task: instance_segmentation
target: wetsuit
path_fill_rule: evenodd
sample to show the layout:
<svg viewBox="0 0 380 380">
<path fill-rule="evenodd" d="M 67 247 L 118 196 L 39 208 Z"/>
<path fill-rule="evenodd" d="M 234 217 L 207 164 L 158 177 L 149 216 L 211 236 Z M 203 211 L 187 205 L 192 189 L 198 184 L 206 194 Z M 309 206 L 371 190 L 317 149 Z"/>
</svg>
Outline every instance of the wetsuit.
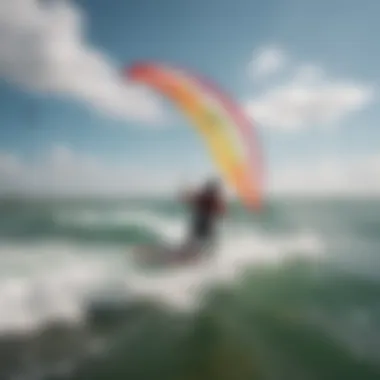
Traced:
<svg viewBox="0 0 380 380">
<path fill-rule="evenodd" d="M 216 194 L 206 192 L 195 196 L 192 200 L 191 204 L 193 211 L 190 232 L 190 240 L 198 242 L 202 244 L 212 243 L 215 234 L 215 230 L 217 219 L 224 210 L 224 206 L 219 198 Z"/>
</svg>

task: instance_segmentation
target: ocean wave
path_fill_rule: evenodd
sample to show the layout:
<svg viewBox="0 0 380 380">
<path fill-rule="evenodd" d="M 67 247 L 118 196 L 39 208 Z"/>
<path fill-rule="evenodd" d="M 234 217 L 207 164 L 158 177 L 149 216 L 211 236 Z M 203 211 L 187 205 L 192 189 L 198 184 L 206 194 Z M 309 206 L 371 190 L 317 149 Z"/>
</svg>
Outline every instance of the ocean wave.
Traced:
<svg viewBox="0 0 380 380">
<path fill-rule="evenodd" d="M 40 321 L 60 316 L 78 318 L 83 310 L 83 302 L 102 293 L 108 297 L 113 294 L 122 294 L 157 298 L 179 307 L 193 307 L 197 298 L 197 294 L 202 292 L 203 286 L 216 281 L 230 281 L 237 277 L 243 268 L 264 262 L 277 263 L 287 258 L 297 256 L 312 257 L 320 254 L 321 244 L 317 237 L 306 233 L 283 237 L 255 235 L 251 230 L 228 230 L 221 240 L 220 246 L 214 258 L 197 266 L 148 273 L 134 265 L 128 246 L 80 245 L 65 241 L 49 240 L 26 244 L 22 242 L 1 242 L 0 247 L 0 308 L 7 311 L 0 315 L 0 329 L 23 328 L 34 325 Z M 144 220 L 156 225 L 156 233 L 161 234 L 165 231 L 167 241 L 177 242 L 181 235 L 178 219 L 170 220 L 165 224 L 160 217 L 156 220 L 150 216 Z"/>
<path fill-rule="evenodd" d="M 322 330 L 330 340 L 349 348 L 358 358 L 379 360 L 380 340 L 378 334 L 380 284 L 368 278 L 367 273 L 358 269 L 364 265 L 363 252 L 354 255 L 350 252 L 364 247 L 368 252 L 376 252 L 374 236 L 348 234 L 343 220 L 335 216 L 334 223 L 340 223 L 335 230 L 320 214 L 314 220 L 299 210 L 279 215 L 273 210 L 259 221 L 254 217 L 237 213 L 224 221 L 220 233 L 220 240 L 213 258 L 195 265 L 174 269 L 146 270 L 135 264 L 131 250 L 134 245 L 160 239 L 175 244 L 183 239 L 186 228 L 186 216 L 177 210 L 121 207 L 111 209 L 54 207 L 24 210 L 13 212 L 0 222 L 0 337 L 16 334 L 33 334 L 59 322 L 76 326 L 84 323 L 90 310 L 115 309 L 143 300 L 152 300 L 157 304 L 168 306 L 163 309 L 185 312 L 180 315 L 193 315 L 206 306 L 214 316 L 216 325 L 239 314 L 238 328 L 254 329 L 255 338 L 263 352 L 283 348 L 281 355 L 287 355 L 286 341 L 302 346 L 303 338 L 318 340 Z M 233 305 L 223 296 L 223 291 L 234 296 Z M 294 353 L 293 364 L 299 360 L 301 352 Z M 370 267 L 374 257 L 367 253 L 366 257 Z M 327 346 L 320 354 L 329 357 L 328 351 Z M 172 326 L 168 321 L 168 327 L 162 330 L 164 335 Z M 157 317 L 145 317 L 154 324 Z M 301 324 L 304 336 L 297 336 Z M 343 364 L 337 373 L 346 373 Z M 121 340 L 128 340 L 123 334 L 117 333 Z M 322 376 L 322 369 L 314 368 Z M 251 321 L 244 326 L 243 320 Z"/>
</svg>

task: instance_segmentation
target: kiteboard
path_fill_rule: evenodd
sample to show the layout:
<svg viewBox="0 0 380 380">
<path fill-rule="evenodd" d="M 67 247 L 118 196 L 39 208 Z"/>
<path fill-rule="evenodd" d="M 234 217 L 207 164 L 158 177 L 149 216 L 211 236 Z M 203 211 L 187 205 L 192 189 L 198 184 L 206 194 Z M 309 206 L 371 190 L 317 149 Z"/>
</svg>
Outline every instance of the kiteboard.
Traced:
<svg viewBox="0 0 380 380">
<path fill-rule="evenodd" d="M 138 245 L 133 247 L 132 254 L 134 262 L 140 266 L 153 268 L 164 267 L 177 267 L 191 265 L 196 263 L 201 259 L 201 255 L 196 252 L 190 250 L 190 248 L 182 246 L 156 245 Z"/>
</svg>

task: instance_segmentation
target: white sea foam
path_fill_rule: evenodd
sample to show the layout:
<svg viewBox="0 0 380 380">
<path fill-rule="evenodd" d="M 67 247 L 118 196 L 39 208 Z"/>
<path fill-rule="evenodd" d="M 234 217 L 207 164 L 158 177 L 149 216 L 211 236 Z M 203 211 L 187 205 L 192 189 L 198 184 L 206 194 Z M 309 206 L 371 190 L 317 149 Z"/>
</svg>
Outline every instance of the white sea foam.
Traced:
<svg viewBox="0 0 380 380">
<path fill-rule="evenodd" d="M 245 226 L 238 228 L 225 228 L 217 254 L 212 260 L 195 266 L 157 272 L 144 272 L 133 266 L 132 257 L 129 253 L 130 247 L 98 247 L 79 245 L 69 242 L 46 241 L 30 244 L 0 243 L 0 331 L 15 329 L 29 329 L 57 318 L 77 321 L 81 319 L 88 301 L 97 297 L 112 297 L 124 300 L 134 296 L 150 296 L 180 307 L 193 307 L 199 294 L 206 285 L 215 281 L 230 281 L 237 277 L 242 268 L 260 263 L 277 263 L 285 258 L 300 255 L 316 257 L 323 252 L 323 244 L 319 237 L 309 231 L 299 231 L 287 236 L 264 235 Z M 137 223 L 143 227 L 153 230 L 167 241 L 175 243 L 181 240 L 185 231 L 184 221 L 178 217 L 165 217 L 149 212 L 122 213 L 124 223 Z"/>
</svg>

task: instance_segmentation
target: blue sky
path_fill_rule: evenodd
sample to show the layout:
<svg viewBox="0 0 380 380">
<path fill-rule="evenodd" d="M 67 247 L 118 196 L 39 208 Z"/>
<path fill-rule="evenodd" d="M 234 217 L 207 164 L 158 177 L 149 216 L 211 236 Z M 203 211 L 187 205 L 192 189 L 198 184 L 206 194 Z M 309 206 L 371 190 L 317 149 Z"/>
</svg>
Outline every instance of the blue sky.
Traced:
<svg viewBox="0 0 380 380">
<path fill-rule="evenodd" d="M 185 118 L 172 106 L 153 94 L 148 93 L 149 102 L 157 106 L 162 117 L 155 121 L 153 105 L 149 122 L 127 111 L 115 119 L 115 109 L 117 86 L 104 72 L 119 69 L 137 60 L 152 59 L 189 67 L 212 79 L 231 94 L 255 119 L 262 139 L 268 172 L 280 172 L 279 187 L 288 185 L 287 170 L 294 174 L 292 182 L 303 182 L 302 177 L 311 171 L 322 172 L 319 182 L 343 175 L 342 163 L 350 161 L 360 168 L 378 158 L 380 110 L 377 99 L 379 83 L 380 50 L 378 46 L 380 3 L 376 1 L 332 0 L 324 1 L 294 0 L 195 0 L 191 1 L 159 0 L 78 0 L 74 2 L 57 2 L 57 8 L 28 10 L 27 0 L 7 0 L 10 6 L 0 6 L 0 27 L 10 28 L 2 38 L 16 49 L 4 49 L 0 43 L 0 108 L 0 176 L 7 190 L 28 184 L 16 178 L 29 165 L 40 166 L 31 182 L 48 181 L 41 173 L 52 151 L 64 148 L 71 161 L 81 163 L 84 155 L 111 167 L 144 165 L 158 173 L 173 173 L 174 182 L 190 169 L 195 173 L 210 165 L 203 145 Z M 339 163 L 339 172 L 326 175 L 319 164 L 331 160 Z M 89 65 L 87 71 L 65 67 L 65 53 L 78 64 Z M 267 74 L 260 72 L 260 66 L 266 65 L 271 53 L 275 52 L 275 68 Z M 293 97 L 295 88 L 311 100 L 303 101 L 303 110 Z M 86 57 L 96 53 L 107 68 L 89 66 L 96 59 Z M 298 75 L 310 66 L 312 79 L 297 81 Z M 379 161 L 375 161 L 368 175 L 373 178 Z M 321 79 L 315 71 L 319 68 L 324 71 Z M 102 102 L 110 105 L 105 111 Z M 34 46 L 29 56 L 28 46 Z M 28 21 L 22 22 L 25 13 Z"/>
</svg>

